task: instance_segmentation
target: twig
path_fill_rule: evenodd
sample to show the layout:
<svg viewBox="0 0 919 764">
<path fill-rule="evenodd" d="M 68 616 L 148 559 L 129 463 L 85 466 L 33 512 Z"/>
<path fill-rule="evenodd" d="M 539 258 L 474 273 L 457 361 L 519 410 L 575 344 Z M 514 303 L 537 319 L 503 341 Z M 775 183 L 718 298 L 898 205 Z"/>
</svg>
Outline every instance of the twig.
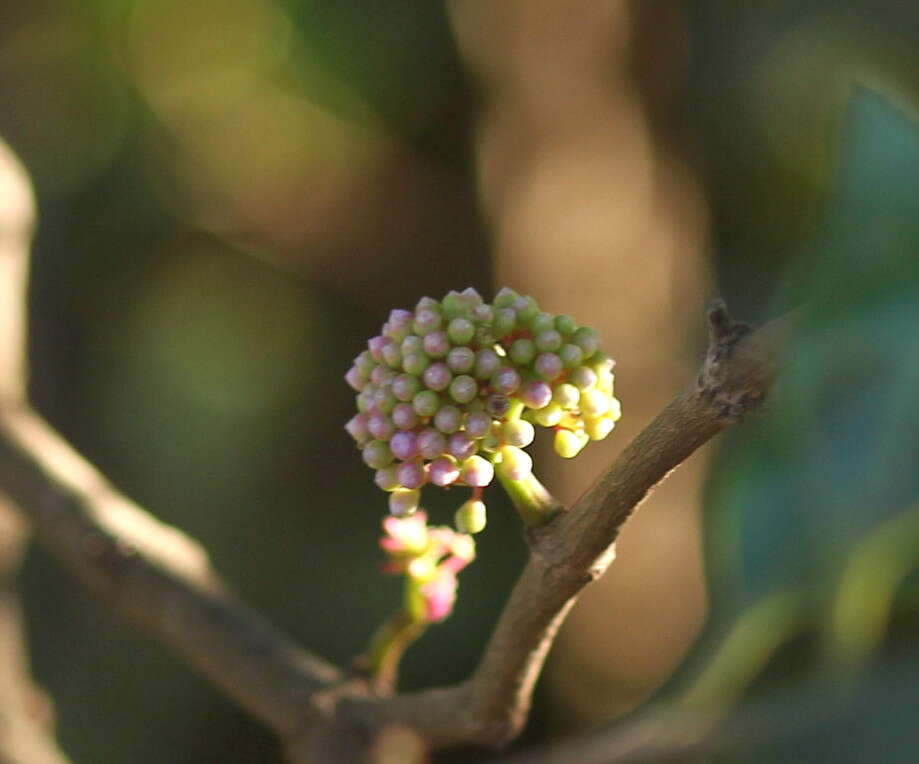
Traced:
<svg viewBox="0 0 919 764">
<path fill-rule="evenodd" d="M 195 668 L 284 738 L 294 760 L 356 760 L 383 726 L 391 724 L 412 726 L 433 748 L 470 742 L 499 748 L 517 735 L 527 718 L 534 686 L 556 632 L 580 590 L 603 573 L 614 557 L 614 543 L 623 524 L 654 486 L 698 448 L 762 400 L 773 376 L 775 346 L 782 327 L 776 324 L 755 332 L 731 319 L 719 301 L 708 311 L 712 342 L 696 383 L 675 398 L 644 430 L 572 508 L 544 526 L 528 531 L 532 555 L 511 595 L 473 677 L 454 687 L 383 698 L 373 696 L 364 680 L 341 682 L 337 669 L 307 653 L 229 593 L 211 567 L 202 548 L 179 531 L 162 524 L 124 497 L 20 400 L 15 382 L 0 409 L 0 487 L 14 498 L 49 551 L 107 599 L 181 653 Z M 1 320 L 20 320 L 9 313 L 22 311 L 22 295 L 9 294 Z"/>
</svg>

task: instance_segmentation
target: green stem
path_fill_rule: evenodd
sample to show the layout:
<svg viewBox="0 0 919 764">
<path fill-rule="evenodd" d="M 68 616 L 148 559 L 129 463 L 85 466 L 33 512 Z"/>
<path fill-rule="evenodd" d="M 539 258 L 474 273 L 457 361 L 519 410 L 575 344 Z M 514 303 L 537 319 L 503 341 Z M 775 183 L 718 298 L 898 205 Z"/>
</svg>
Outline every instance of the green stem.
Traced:
<svg viewBox="0 0 919 764">
<path fill-rule="evenodd" d="M 373 688 L 379 695 L 388 695 L 394 692 L 397 680 L 399 663 L 407 648 L 424 633 L 427 623 L 414 618 L 404 610 L 400 610 L 388 618 L 375 632 L 364 658 L 363 662 L 371 676 Z"/>
<path fill-rule="evenodd" d="M 497 472 L 498 479 L 526 525 L 532 527 L 540 526 L 546 524 L 564 509 L 563 505 L 554 499 L 545 487 L 532 473 L 522 480 L 512 480 Z"/>
</svg>

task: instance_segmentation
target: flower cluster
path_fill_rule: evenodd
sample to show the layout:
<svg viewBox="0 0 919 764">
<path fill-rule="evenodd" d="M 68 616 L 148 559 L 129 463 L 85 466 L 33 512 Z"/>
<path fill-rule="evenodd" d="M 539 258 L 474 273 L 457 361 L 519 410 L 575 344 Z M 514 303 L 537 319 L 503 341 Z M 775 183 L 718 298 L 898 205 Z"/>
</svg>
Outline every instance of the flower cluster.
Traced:
<svg viewBox="0 0 919 764">
<path fill-rule="evenodd" d="M 613 395 L 613 360 L 600 350 L 596 330 L 578 326 L 570 316 L 544 313 L 534 299 L 503 288 L 490 305 L 472 288 L 450 293 L 441 301 L 422 297 L 414 311 L 393 310 L 378 337 L 372 337 L 345 377 L 357 393 L 358 413 L 345 427 L 360 447 L 365 463 L 376 471 L 376 485 L 390 493 L 390 513 L 403 518 L 419 507 L 421 487 L 428 482 L 437 486 L 464 485 L 473 487 L 473 497 L 458 510 L 455 523 L 462 533 L 477 533 L 485 526 L 485 507 L 481 500 L 481 489 L 492 481 L 496 469 L 501 480 L 524 481 L 532 471 L 532 460 L 524 448 L 534 440 L 534 424 L 554 429 L 554 450 L 566 459 L 575 456 L 591 440 L 605 439 L 620 416 L 619 402 Z"/>
<path fill-rule="evenodd" d="M 475 545 L 471 536 L 458 533 L 447 527 L 428 527 L 426 513 L 420 511 L 409 517 L 388 517 L 383 520 L 384 535 L 379 544 L 390 557 L 383 569 L 387 572 L 406 574 L 405 610 L 414 622 L 429 623 L 441 621 L 450 615 L 456 598 L 457 584 L 456 574 L 475 558 Z"/>
</svg>

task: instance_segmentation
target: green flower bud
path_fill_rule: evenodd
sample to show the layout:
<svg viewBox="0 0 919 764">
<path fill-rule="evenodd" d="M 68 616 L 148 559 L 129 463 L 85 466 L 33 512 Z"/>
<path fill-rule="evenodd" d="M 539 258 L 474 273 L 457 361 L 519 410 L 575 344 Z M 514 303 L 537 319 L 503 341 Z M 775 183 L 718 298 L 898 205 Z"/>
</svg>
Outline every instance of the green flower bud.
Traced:
<svg viewBox="0 0 919 764">
<path fill-rule="evenodd" d="M 429 390 L 423 390 L 415 395 L 412 400 L 412 404 L 415 411 L 420 417 L 429 417 L 434 415 L 440 407 L 440 398 L 436 392 Z"/>
<path fill-rule="evenodd" d="M 580 396 L 580 392 L 577 387 L 569 383 L 562 383 L 556 387 L 553 393 L 553 400 L 560 405 L 563 409 L 572 410 L 578 407 Z"/>
<path fill-rule="evenodd" d="M 535 335 L 551 330 L 555 330 L 555 323 L 553 318 L 550 314 L 543 312 L 538 312 L 528 321 L 528 325 L 532 333 Z"/>
<path fill-rule="evenodd" d="M 526 296 L 521 296 L 516 299 L 512 306 L 517 311 L 518 319 L 522 324 L 527 324 L 539 313 L 539 309 L 537 303 L 532 297 Z"/>
<path fill-rule="evenodd" d="M 476 534 L 484 530 L 487 520 L 485 503 L 479 500 L 469 500 L 460 506 L 455 515 L 455 526 L 460 533 Z"/>
<path fill-rule="evenodd" d="M 536 335 L 535 343 L 538 350 L 542 352 L 554 352 L 560 349 L 562 345 L 562 337 L 560 333 L 554 329 L 550 329 Z"/>
<path fill-rule="evenodd" d="M 519 296 L 518 293 L 508 287 L 504 287 L 499 290 L 494 299 L 493 304 L 497 309 L 510 307 Z"/>
<path fill-rule="evenodd" d="M 451 320 L 447 330 L 447 334 L 451 341 L 458 345 L 464 345 L 471 341 L 475 335 L 475 326 L 471 321 L 463 317 L 459 317 Z"/>
<path fill-rule="evenodd" d="M 510 349 L 509 354 L 513 362 L 521 366 L 527 366 L 532 363 L 536 355 L 536 346 L 532 339 L 520 338 L 513 342 Z"/>
<path fill-rule="evenodd" d="M 512 308 L 501 308 L 496 310 L 492 324 L 492 333 L 497 338 L 501 338 L 513 332 L 517 323 L 517 312 Z"/>
<path fill-rule="evenodd" d="M 414 352 L 403 356 L 402 367 L 405 372 L 414 375 L 419 376 L 424 372 L 431 362 L 428 356 L 422 352 Z"/>
<path fill-rule="evenodd" d="M 416 489 L 397 489 L 390 494 L 389 503 L 390 514 L 401 517 L 412 514 L 417 510 L 420 500 L 420 490 Z"/>
<path fill-rule="evenodd" d="M 572 339 L 573 343 L 581 347 L 584 352 L 585 357 L 588 358 L 594 354 L 599 348 L 599 337 L 597 333 L 594 329 L 587 327 L 581 327 L 575 333 Z"/>
<path fill-rule="evenodd" d="M 565 429 L 559 429 L 555 433 L 553 446 L 556 453 L 565 458 L 573 458 L 582 450 L 589 440 L 588 436 L 582 432 L 577 432 Z"/>
<path fill-rule="evenodd" d="M 603 440 L 614 429 L 615 421 L 612 417 L 608 416 L 585 420 L 585 432 L 590 440 L 597 441 Z"/>
<path fill-rule="evenodd" d="M 583 361 L 584 357 L 583 351 L 578 345 L 570 344 L 563 345 L 558 351 L 558 354 L 561 359 L 565 369 L 572 369 L 580 365 Z"/>
<path fill-rule="evenodd" d="M 504 443 L 511 446 L 521 447 L 525 447 L 529 445 L 533 442 L 535 435 L 535 430 L 533 426 L 530 422 L 518 419 L 505 422 L 501 427 L 501 437 Z"/>
<path fill-rule="evenodd" d="M 373 440 L 365 446 L 362 452 L 362 457 L 367 466 L 377 470 L 389 466 L 393 460 L 393 455 L 387 443 L 379 440 Z"/>
<path fill-rule="evenodd" d="M 461 404 L 465 404 L 470 402 L 478 395 L 478 385 L 475 379 L 467 375 L 461 375 L 454 378 L 450 384 L 449 388 L 449 392 L 454 401 Z"/>
<path fill-rule="evenodd" d="M 569 375 L 568 380 L 578 388 L 582 392 L 592 389 L 596 385 L 597 379 L 597 375 L 593 370 L 586 366 L 578 366 L 571 371 Z"/>
<path fill-rule="evenodd" d="M 566 338 L 571 336 L 577 331 L 578 327 L 576 323 L 570 315 L 561 314 L 555 317 L 555 329 L 561 333 Z"/>
<path fill-rule="evenodd" d="M 532 412 L 532 418 L 540 425 L 546 427 L 555 427 L 560 421 L 564 412 L 561 406 L 555 401 L 540 409 Z"/>
<path fill-rule="evenodd" d="M 378 470 L 377 471 L 374 479 L 377 486 L 386 492 L 393 491 L 401 487 L 397 477 L 397 466 L 391 465 Z"/>
</svg>

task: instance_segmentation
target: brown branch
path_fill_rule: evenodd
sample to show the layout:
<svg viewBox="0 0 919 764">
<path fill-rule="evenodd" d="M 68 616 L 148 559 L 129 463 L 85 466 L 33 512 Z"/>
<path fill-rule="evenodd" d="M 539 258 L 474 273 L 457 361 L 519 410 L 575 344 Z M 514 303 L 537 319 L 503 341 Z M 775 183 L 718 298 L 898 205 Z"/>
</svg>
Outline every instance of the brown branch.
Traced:
<svg viewBox="0 0 919 764">
<path fill-rule="evenodd" d="M 655 485 L 703 444 L 763 400 L 773 375 L 775 350 L 783 328 L 776 323 L 756 332 L 732 321 L 720 301 L 709 310 L 711 344 L 698 378 L 651 422 L 574 506 L 544 527 L 529 532 L 531 556 L 502 614 L 475 673 L 468 681 L 453 687 L 384 698 L 373 696 L 364 681 L 341 682 L 337 669 L 306 653 L 226 590 L 200 546 L 178 531 L 160 523 L 124 497 L 21 401 L 21 346 L 6 354 L 19 371 L 8 372 L 0 404 L 0 487 L 15 500 L 49 550 L 71 570 L 100 591 L 105 598 L 177 650 L 195 668 L 283 737 L 294 760 L 356 761 L 386 725 L 411 726 L 434 748 L 467 742 L 499 747 L 520 733 L 530 707 L 532 691 L 557 630 L 583 586 L 601 576 L 613 559 L 619 529 Z M 23 281 L 3 296 L 3 319 L 22 328 Z"/>
<path fill-rule="evenodd" d="M 632 442 L 572 508 L 545 527 L 530 532 L 531 557 L 515 587 L 472 679 L 460 686 L 395 697 L 384 702 L 355 700 L 349 710 L 369 723 L 385 720 L 414 725 L 434 747 L 472 742 L 499 747 L 516 737 L 527 718 L 533 689 L 556 632 L 582 588 L 602 575 L 614 557 L 614 545 L 622 526 L 655 485 L 707 441 L 763 401 L 774 374 L 776 352 L 787 330 L 787 321 L 774 322 L 755 333 L 730 319 L 722 301 L 715 301 L 709 311 L 711 343 L 697 379 L 689 388 L 678 395 Z"/>
</svg>

